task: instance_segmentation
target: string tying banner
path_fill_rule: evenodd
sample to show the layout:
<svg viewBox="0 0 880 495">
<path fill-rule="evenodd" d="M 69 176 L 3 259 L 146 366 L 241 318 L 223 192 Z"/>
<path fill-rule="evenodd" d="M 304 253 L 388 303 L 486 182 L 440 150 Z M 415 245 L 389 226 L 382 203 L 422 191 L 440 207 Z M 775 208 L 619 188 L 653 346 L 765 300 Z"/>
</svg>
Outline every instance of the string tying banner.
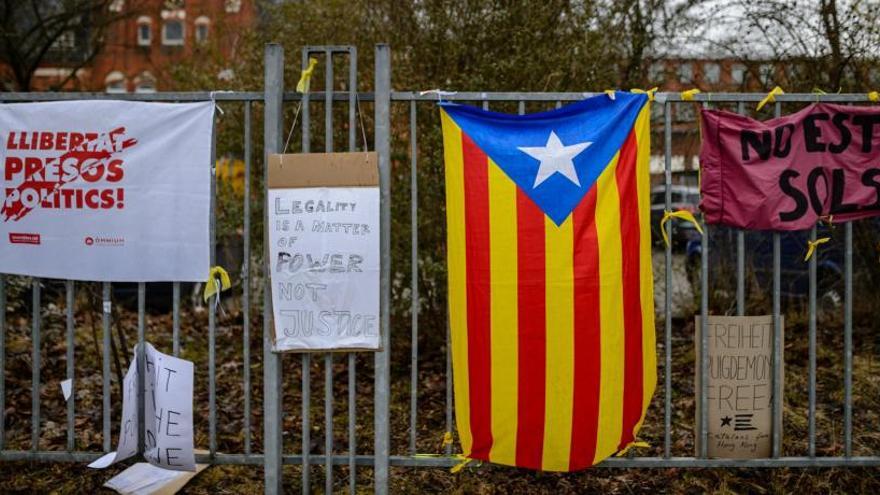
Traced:
<svg viewBox="0 0 880 495">
<path fill-rule="evenodd" d="M 698 232 L 702 235 L 703 233 L 702 227 L 693 214 L 689 211 L 685 210 L 669 211 L 665 211 L 660 223 L 660 227 L 665 245 L 669 247 L 669 239 L 665 227 L 665 223 L 671 219 L 676 218 L 693 223 Z"/>
<path fill-rule="evenodd" d="M 830 237 L 823 237 L 817 239 L 814 241 L 808 240 L 807 243 L 808 248 L 804 260 L 805 262 L 809 260 L 813 255 L 819 245 L 826 243 L 830 241 Z"/>
<path fill-rule="evenodd" d="M 759 102 L 755 110 L 760 110 L 768 103 L 773 103 L 776 101 L 775 98 L 776 96 L 784 94 L 783 88 L 777 86 L 768 93 L 766 97 Z"/>
</svg>

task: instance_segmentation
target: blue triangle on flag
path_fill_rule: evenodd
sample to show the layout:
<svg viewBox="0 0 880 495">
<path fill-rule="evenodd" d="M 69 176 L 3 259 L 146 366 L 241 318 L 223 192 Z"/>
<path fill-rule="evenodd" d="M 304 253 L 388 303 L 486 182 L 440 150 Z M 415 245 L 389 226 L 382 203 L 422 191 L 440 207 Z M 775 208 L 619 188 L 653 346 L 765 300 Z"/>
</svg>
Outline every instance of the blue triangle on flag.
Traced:
<svg viewBox="0 0 880 495">
<path fill-rule="evenodd" d="M 595 183 L 601 173 L 623 144 L 632 129 L 639 112 L 647 101 L 647 95 L 616 91 L 614 99 L 602 94 L 549 111 L 523 115 L 515 115 L 493 112 L 470 106 L 446 102 L 439 104 L 461 129 L 557 225 L 561 225 Z"/>
</svg>

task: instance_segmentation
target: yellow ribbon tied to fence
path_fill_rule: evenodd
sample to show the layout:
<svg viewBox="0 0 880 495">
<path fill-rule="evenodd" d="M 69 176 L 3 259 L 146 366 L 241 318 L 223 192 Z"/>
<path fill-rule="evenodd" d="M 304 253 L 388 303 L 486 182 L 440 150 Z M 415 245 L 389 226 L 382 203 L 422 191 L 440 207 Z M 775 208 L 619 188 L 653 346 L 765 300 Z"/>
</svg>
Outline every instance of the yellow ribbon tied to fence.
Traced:
<svg viewBox="0 0 880 495">
<path fill-rule="evenodd" d="M 647 94 L 650 102 L 655 101 L 655 94 L 658 90 L 658 87 L 654 87 L 647 90 L 637 88 L 633 88 L 629 91 L 632 93 L 639 94 Z"/>
<path fill-rule="evenodd" d="M 666 222 L 673 218 L 677 218 L 683 220 L 693 223 L 698 232 L 702 235 L 703 233 L 702 227 L 691 212 L 686 210 L 669 211 L 665 211 L 660 223 L 660 227 L 665 245 L 670 246 L 665 227 Z"/>
<path fill-rule="evenodd" d="M 209 275 L 204 287 L 203 296 L 205 302 L 207 302 L 211 297 L 220 292 L 229 289 L 231 286 L 230 278 L 226 270 L 219 266 L 215 266 L 210 269 Z"/>
<path fill-rule="evenodd" d="M 805 262 L 809 260 L 813 255 L 819 245 L 826 243 L 830 241 L 830 237 L 823 237 L 817 239 L 814 241 L 807 240 L 807 244 L 808 248 L 804 260 Z"/>
<path fill-rule="evenodd" d="M 310 80 L 315 67 L 318 63 L 317 59 L 313 58 L 309 58 L 309 63 L 308 68 L 302 70 L 301 75 L 296 87 L 296 91 L 300 93 L 305 93 L 309 92 L 310 86 Z"/>
<path fill-rule="evenodd" d="M 872 91 L 866 94 L 869 100 L 870 101 L 875 103 L 879 101 L 880 101 L 880 93 L 877 92 L 879 91 Z"/>
<path fill-rule="evenodd" d="M 768 103 L 772 103 L 776 101 L 775 98 L 776 96 L 784 94 L 783 88 L 777 86 L 767 94 L 767 96 L 758 103 L 756 110 L 760 110 Z"/>
<path fill-rule="evenodd" d="M 680 93 L 680 95 L 683 101 L 694 101 L 694 96 L 702 92 L 699 89 L 695 88 L 693 89 L 687 90 Z"/>
</svg>

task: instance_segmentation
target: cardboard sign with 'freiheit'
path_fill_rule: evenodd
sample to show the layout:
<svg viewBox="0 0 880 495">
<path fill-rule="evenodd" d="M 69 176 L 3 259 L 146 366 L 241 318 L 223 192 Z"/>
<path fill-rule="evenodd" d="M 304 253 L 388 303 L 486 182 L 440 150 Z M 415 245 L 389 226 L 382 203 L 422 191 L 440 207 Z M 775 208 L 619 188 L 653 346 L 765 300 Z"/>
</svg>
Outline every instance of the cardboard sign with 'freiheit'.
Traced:
<svg viewBox="0 0 880 495">
<path fill-rule="evenodd" d="M 708 346 L 708 440 L 707 453 L 710 458 L 746 459 L 770 457 L 772 448 L 772 431 L 775 426 L 782 436 L 782 423 L 773 424 L 773 345 L 774 335 L 773 316 L 709 316 L 707 324 Z M 696 449 L 699 454 L 701 442 L 699 431 L 701 408 L 701 375 L 700 371 L 701 327 L 700 317 L 696 316 L 696 352 Z M 783 374 L 780 368 L 778 376 L 782 379 Z M 780 327 L 784 323 L 780 315 Z"/>
</svg>

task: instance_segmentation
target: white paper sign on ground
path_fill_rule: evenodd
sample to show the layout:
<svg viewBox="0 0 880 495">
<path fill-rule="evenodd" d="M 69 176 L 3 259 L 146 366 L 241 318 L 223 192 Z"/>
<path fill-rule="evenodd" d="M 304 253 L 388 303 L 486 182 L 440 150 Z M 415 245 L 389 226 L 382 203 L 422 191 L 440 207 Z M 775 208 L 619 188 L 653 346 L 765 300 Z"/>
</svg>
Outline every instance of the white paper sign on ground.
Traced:
<svg viewBox="0 0 880 495">
<path fill-rule="evenodd" d="M 197 464 L 195 472 L 173 471 L 157 467 L 147 463 L 136 463 L 118 474 L 105 483 L 104 487 L 109 488 L 123 495 L 172 495 L 180 490 L 185 484 L 208 466 L 207 464 Z"/>
<path fill-rule="evenodd" d="M 194 366 L 192 362 L 161 353 L 147 342 L 145 348 L 144 406 L 145 410 L 144 432 L 145 458 L 152 464 L 165 469 L 183 471 L 195 471 L 195 462 L 193 444 L 193 409 L 192 404 L 194 376 Z M 92 468 L 104 468 L 136 454 L 139 440 L 137 396 L 139 379 L 137 364 L 137 346 L 123 382 L 123 406 L 117 450 L 107 454 L 88 465 Z"/>
<path fill-rule="evenodd" d="M 177 104 L 94 100 L 90 101 L 0 104 L 0 272 L 63 279 L 107 281 L 205 281 L 209 267 L 209 221 L 211 150 L 214 104 L 210 102 Z"/>
<path fill-rule="evenodd" d="M 276 350 L 327 350 L 360 349 L 374 350 L 379 348 L 379 187 L 305 187 L 299 188 L 269 189 L 269 204 L 268 221 L 270 248 L 270 264 Z"/>
</svg>

